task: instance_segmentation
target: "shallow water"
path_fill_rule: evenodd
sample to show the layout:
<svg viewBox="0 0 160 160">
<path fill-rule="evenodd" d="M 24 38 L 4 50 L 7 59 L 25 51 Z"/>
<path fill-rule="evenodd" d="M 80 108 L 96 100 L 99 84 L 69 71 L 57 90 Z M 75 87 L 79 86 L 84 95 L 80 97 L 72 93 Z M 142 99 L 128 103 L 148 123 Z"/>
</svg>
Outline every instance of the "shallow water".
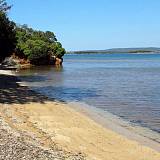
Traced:
<svg viewBox="0 0 160 160">
<path fill-rule="evenodd" d="M 30 86 L 37 91 L 42 93 L 48 96 L 56 99 L 65 101 L 70 102 L 81 102 L 96 108 L 100 109 L 102 112 L 107 111 L 120 117 L 126 120 L 134 123 L 151 129 L 159 133 L 160 133 L 160 54 L 84 54 L 77 55 L 73 54 L 64 56 L 64 61 L 63 68 L 55 68 L 51 66 L 41 67 L 37 67 L 34 69 L 21 71 L 19 74 L 21 78 Z"/>
</svg>

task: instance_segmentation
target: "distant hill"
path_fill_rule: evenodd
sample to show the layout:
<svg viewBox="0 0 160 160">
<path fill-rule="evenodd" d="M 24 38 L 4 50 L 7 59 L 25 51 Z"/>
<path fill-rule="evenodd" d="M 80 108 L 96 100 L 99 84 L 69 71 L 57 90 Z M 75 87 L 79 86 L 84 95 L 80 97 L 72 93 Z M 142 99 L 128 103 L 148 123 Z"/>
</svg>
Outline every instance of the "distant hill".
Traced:
<svg viewBox="0 0 160 160">
<path fill-rule="evenodd" d="M 154 47 L 150 47 L 146 48 L 117 48 L 102 50 L 92 50 L 76 51 L 72 51 L 67 53 L 74 53 L 78 54 L 87 53 L 147 53 L 145 54 L 150 53 L 160 53 L 160 48 Z"/>
</svg>

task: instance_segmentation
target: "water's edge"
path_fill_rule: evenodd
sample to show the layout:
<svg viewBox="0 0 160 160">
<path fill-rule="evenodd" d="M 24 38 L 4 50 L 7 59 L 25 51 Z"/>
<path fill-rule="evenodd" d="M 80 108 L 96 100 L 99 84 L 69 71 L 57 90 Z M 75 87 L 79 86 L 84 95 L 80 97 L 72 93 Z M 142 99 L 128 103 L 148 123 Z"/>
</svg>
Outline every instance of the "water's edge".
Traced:
<svg viewBox="0 0 160 160">
<path fill-rule="evenodd" d="M 124 120 L 121 118 L 106 111 L 104 114 L 100 109 L 90 106 L 87 105 L 87 104 L 76 102 L 68 102 L 67 104 L 76 111 L 77 111 L 83 114 L 91 119 L 97 123 L 101 125 L 105 128 L 109 129 L 129 139 L 136 141 L 142 145 L 148 146 L 149 147 L 160 152 L 160 136 L 157 132 L 153 131 L 148 128 L 145 128 L 134 124 Z"/>
<path fill-rule="evenodd" d="M 159 106 L 160 102 L 160 55 L 155 54 L 151 55 L 130 55 L 126 54 L 102 55 L 95 55 L 68 55 L 64 57 L 65 60 L 62 68 L 55 68 L 52 66 L 40 66 L 31 70 L 27 70 L 17 73 L 23 83 L 23 81 L 33 90 L 59 102 L 63 101 L 78 111 L 83 112 L 92 119 L 105 127 L 110 129 L 129 138 L 137 141 L 143 144 L 148 145 L 153 148 L 158 145 L 160 145 L 160 110 Z"/>
<path fill-rule="evenodd" d="M 50 99 L 54 99 L 54 101 L 56 101 L 60 103 L 64 103 L 76 111 L 88 117 L 97 123 L 105 128 L 109 129 L 131 140 L 133 140 L 139 143 L 139 144 L 147 146 L 159 152 L 160 152 L 160 136 L 157 132 L 153 131 L 148 128 L 145 128 L 138 125 L 139 124 L 136 125 L 125 120 L 119 117 L 118 116 L 106 111 L 105 112 L 93 106 L 90 106 L 82 102 L 69 102 L 65 101 L 63 102 L 53 98 L 54 97 L 50 97 L 41 92 L 39 92 L 32 87 L 28 85 L 25 81 L 22 81 L 25 79 L 17 77 L 20 80 L 19 85 L 23 86 L 27 86 L 29 89 L 39 93 Z"/>
</svg>

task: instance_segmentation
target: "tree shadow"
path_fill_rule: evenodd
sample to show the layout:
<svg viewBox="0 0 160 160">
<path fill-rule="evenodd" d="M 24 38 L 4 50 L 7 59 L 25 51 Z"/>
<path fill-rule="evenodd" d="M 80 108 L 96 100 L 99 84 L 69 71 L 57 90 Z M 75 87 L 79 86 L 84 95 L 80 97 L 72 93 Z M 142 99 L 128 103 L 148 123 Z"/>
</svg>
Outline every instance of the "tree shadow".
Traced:
<svg viewBox="0 0 160 160">
<path fill-rule="evenodd" d="M 24 104 L 32 102 L 45 103 L 46 100 L 48 100 L 50 99 L 44 96 L 39 93 L 34 92 L 36 91 L 29 90 L 29 88 L 25 86 L 19 86 L 21 85 L 17 83 L 21 81 L 15 76 L 9 75 L 1 75 L 0 73 L 0 103 L 7 104 Z M 53 98 L 52 100 L 54 100 Z"/>
</svg>

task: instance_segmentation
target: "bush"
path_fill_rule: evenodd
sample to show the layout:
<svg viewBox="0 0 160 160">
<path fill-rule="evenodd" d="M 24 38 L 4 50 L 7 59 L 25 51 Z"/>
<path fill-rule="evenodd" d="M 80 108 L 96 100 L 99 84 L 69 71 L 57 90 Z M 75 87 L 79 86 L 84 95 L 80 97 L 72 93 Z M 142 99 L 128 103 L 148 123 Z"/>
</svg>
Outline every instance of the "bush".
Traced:
<svg viewBox="0 0 160 160">
<path fill-rule="evenodd" d="M 4 12 L 1 11 L 0 14 L 0 61 L 1 61 L 6 57 L 10 55 L 11 55 L 15 48 L 16 44 L 16 40 L 15 25 L 11 20 L 10 22 L 7 16 Z"/>
<path fill-rule="evenodd" d="M 60 58 L 65 54 L 65 50 L 62 46 L 60 42 L 57 42 L 57 40 L 53 32 L 47 31 L 48 32 L 37 31 L 27 27 L 28 26 L 24 25 L 16 28 L 16 36 L 18 40 L 18 41 L 16 49 L 17 51 L 17 55 L 22 53 L 29 59 L 31 63 L 36 64 L 46 64 L 50 63 L 49 60 L 49 58 L 54 56 Z M 43 62 L 38 62 L 41 60 Z"/>
</svg>

